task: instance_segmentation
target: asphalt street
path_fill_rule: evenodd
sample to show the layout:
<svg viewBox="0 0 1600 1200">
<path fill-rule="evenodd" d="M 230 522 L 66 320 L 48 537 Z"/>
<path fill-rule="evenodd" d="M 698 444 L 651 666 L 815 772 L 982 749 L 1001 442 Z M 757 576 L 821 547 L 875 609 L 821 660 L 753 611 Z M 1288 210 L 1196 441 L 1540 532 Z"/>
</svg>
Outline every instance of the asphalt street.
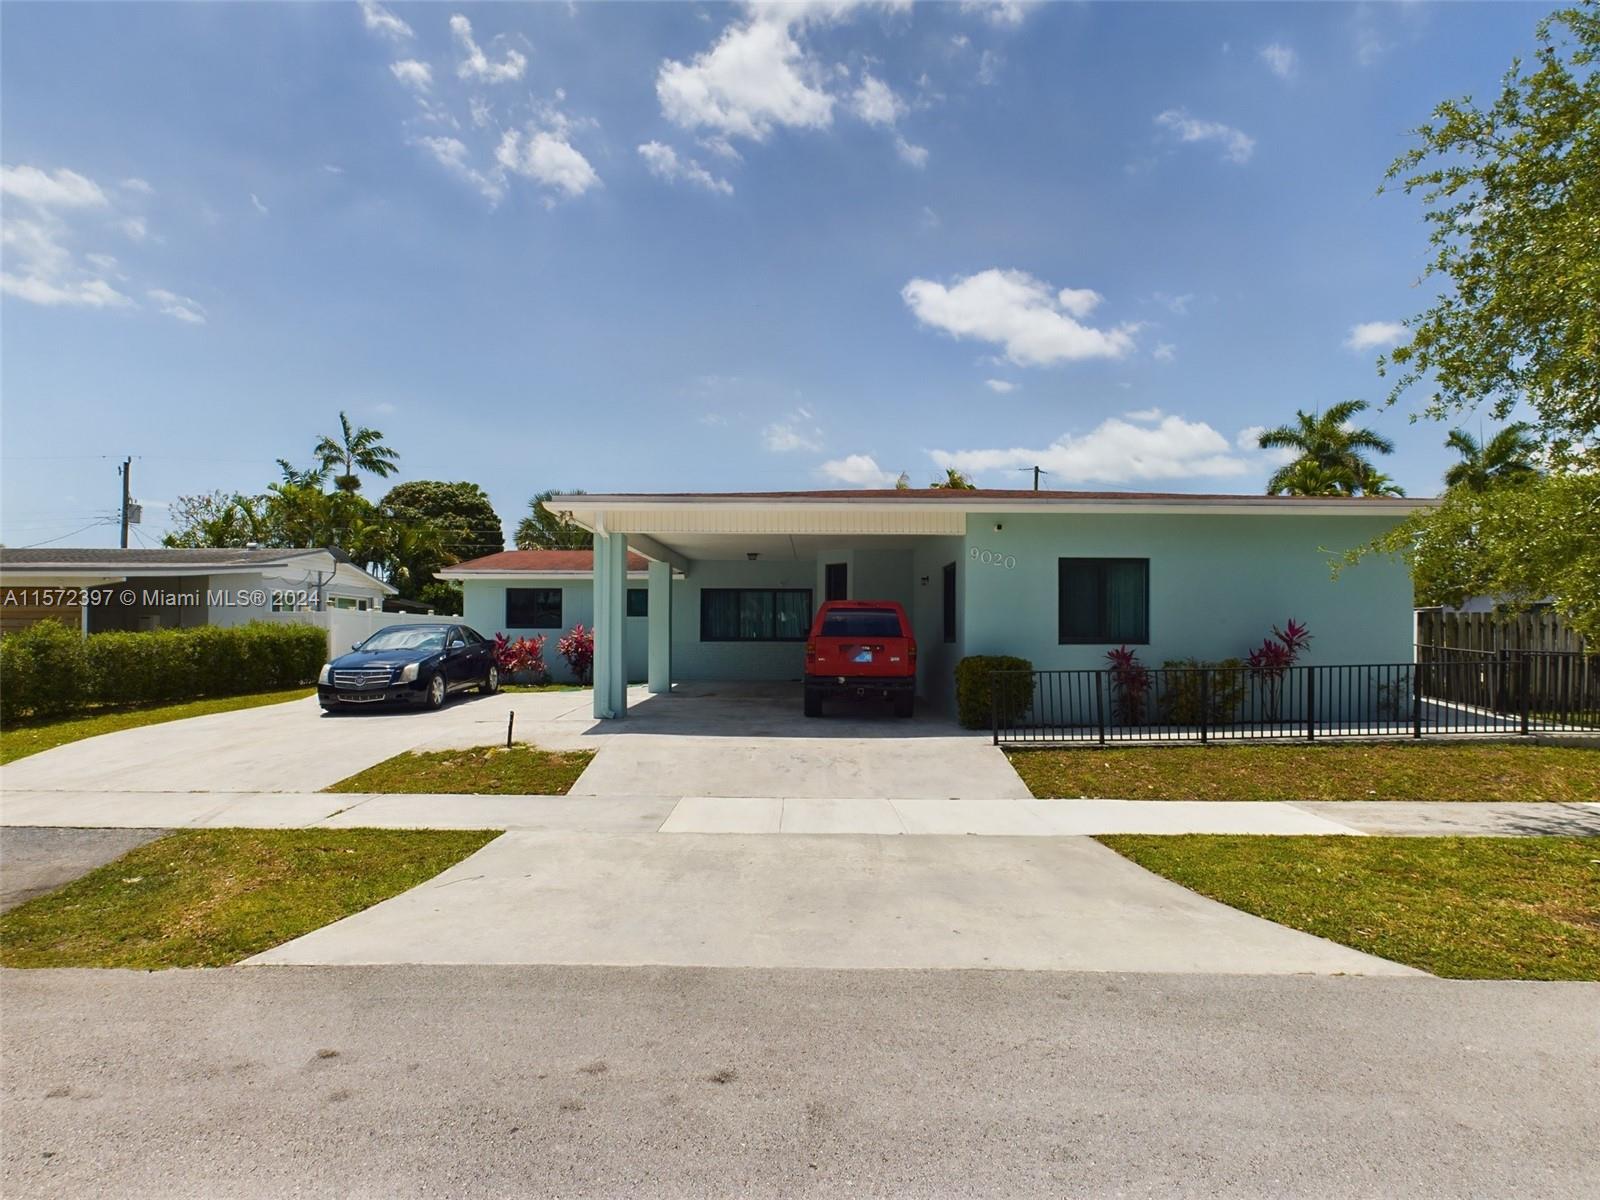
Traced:
<svg viewBox="0 0 1600 1200">
<path fill-rule="evenodd" d="M 816 1196 L 970 1196 L 1591 1197 L 1600 1193 L 1600 986 L 1399 979 L 952 971 L 847 971 L 581 967 L 284 967 L 172 972 L 8 972 L 2 973 L 4 1142 L 0 1189 L 7 1197 Z"/>
</svg>

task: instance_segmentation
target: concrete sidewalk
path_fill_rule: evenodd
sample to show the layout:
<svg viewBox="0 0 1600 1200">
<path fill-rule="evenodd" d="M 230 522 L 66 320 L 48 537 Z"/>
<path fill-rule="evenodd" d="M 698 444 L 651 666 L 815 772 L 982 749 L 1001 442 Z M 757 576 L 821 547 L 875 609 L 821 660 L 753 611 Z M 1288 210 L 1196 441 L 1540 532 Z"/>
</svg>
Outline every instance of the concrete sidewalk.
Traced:
<svg viewBox="0 0 1600 1200">
<path fill-rule="evenodd" d="M 1600 804 L 1490 803 L 1132 801 L 1109 799 L 831 799 L 811 797 L 414 795 L 301 792 L 8 792 L 0 800 L 0 826 L 105 828 L 252 827 L 472 828 L 582 833 L 971 835 L 1052 837 L 1123 833 L 1190 834 L 1481 836 L 1600 836 Z"/>
<path fill-rule="evenodd" d="M 1321 803 L 1237 802 L 1218 800 L 982 800 L 785 797 L 657 797 L 653 795 L 420 795 L 313 792 L 8 792 L 0 798 L 0 826 L 62 826 L 77 829 L 180 829 L 184 827 L 242 827 L 246 829 L 355 829 L 519 829 L 592 834 L 967 834 L 976 837 L 1076 837 L 1100 834 L 1293 834 L 1474 835 L 1478 837 L 1600 836 L 1600 805 L 1551 805 L 1547 803 L 1402 803 L 1373 800 Z"/>
</svg>

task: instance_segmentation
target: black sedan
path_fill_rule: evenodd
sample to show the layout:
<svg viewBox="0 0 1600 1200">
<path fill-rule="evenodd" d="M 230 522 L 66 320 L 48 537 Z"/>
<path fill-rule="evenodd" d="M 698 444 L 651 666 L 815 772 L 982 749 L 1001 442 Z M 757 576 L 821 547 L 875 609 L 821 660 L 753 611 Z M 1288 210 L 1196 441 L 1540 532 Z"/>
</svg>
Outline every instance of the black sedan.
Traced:
<svg viewBox="0 0 1600 1200">
<path fill-rule="evenodd" d="M 389 626 L 377 631 L 346 654 L 324 665 L 318 680 L 318 698 L 324 710 L 331 712 L 386 702 L 441 708 L 451 692 L 474 688 L 487 695 L 499 690 L 500 680 L 494 644 L 466 625 L 440 623 Z"/>
</svg>

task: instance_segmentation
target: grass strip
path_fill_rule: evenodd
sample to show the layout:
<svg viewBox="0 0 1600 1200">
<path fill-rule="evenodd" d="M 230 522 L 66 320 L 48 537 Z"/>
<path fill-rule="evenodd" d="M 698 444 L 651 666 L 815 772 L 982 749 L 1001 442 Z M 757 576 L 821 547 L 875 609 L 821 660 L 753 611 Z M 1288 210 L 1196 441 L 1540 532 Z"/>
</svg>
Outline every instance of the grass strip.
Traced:
<svg viewBox="0 0 1600 1200">
<path fill-rule="evenodd" d="M 30 901 L 0 917 L 0 965 L 11 967 L 111 967 L 147 969 L 225 966 L 312 931 L 425 882 L 499 835 L 494 831 L 216 829 L 179 831 L 137 849 L 56 891 Z"/>
<path fill-rule="evenodd" d="M 101 734 L 188 718 L 282 703 L 314 695 L 315 688 L 298 688 L 244 695 L 209 698 L 173 704 L 109 708 L 86 715 L 17 724 L 0 730 L 0 765 L 38 752 Z"/>
<path fill-rule="evenodd" d="M 1492 744 L 1383 744 L 1041 749 L 1010 750 L 1010 761 L 1036 798 L 1092 797 L 1147 800 L 1316 801 L 1359 800 L 1420 801 L 1592 801 L 1600 796 L 1600 750 L 1576 747 Z"/>
<path fill-rule="evenodd" d="M 1266 919 L 1444 977 L 1463 979 L 1600 980 L 1600 837 L 1328 837 L 1183 835 L 1177 836 L 1117 835 L 1097 839 L 1142 866 L 1207 897 Z"/>
<path fill-rule="evenodd" d="M 508 749 L 502 746 L 400 753 L 327 788 L 327 792 L 350 793 L 565 795 L 593 758 L 594 751 L 556 752 L 521 744 Z"/>
</svg>

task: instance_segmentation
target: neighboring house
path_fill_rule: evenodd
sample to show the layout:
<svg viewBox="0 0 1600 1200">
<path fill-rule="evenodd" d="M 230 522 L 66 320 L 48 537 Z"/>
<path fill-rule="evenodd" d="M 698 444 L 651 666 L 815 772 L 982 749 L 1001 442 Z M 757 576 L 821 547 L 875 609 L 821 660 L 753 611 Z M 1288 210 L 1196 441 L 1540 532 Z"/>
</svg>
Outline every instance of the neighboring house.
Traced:
<svg viewBox="0 0 1600 1200">
<path fill-rule="evenodd" d="M 544 658 L 554 680 L 571 682 L 573 675 L 556 647 L 561 637 L 578 625 L 593 628 L 593 552 L 586 550 L 511 550 L 456 564 L 437 573 L 439 577 L 463 584 L 463 622 L 489 637 L 502 632 L 509 638 L 545 636 Z M 628 585 L 624 602 L 626 614 L 626 672 L 630 682 L 645 681 L 648 620 L 647 559 L 632 553 L 628 557 Z"/>
<path fill-rule="evenodd" d="M 556 636 L 579 621 L 596 629 L 595 715 L 623 716 L 627 682 L 644 674 L 652 691 L 668 691 L 673 680 L 800 680 L 804 644 L 815 605 L 828 598 L 896 599 L 911 613 L 919 644 L 919 693 L 936 707 L 953 707 L 953 669 L 964 655 L 1014 653 L 1042 668 L 1104 667 L 1107 649 L 1127 643 L 1151 666 L 1176 658 L 1224 659 L 1243 655 L 1289 617 L 1307 624 L 1315 637 L 1305 661 L 1317 663 L 1405 663 L 1412 658 L 1412 583 L 1403 562 L 1375 556 L 1333 578 L 1331 563 L 1433 501 L 1412 499 L 916 489 L 771 493 L 556 496 L 549 504 L 597 535 L 591 552 L 512 552 L 463 563 L 440 574 L 463 582 L 465 621 L 486 633 L 550 633 L 546 658 L 557 669 Z"/>
<path fill-rule="evenodd" d="M 110 630 L 147 630 L 208 625 L 233 626 L 259 619 L 293 619 L 292 614 L 377 613 L 395 588 L 364 571 L 336 549 L 0 549 L 0 625 L 6 631 L 25 627 L 41 619 L 54 618 L 90 634 Z"/>
</svg>

